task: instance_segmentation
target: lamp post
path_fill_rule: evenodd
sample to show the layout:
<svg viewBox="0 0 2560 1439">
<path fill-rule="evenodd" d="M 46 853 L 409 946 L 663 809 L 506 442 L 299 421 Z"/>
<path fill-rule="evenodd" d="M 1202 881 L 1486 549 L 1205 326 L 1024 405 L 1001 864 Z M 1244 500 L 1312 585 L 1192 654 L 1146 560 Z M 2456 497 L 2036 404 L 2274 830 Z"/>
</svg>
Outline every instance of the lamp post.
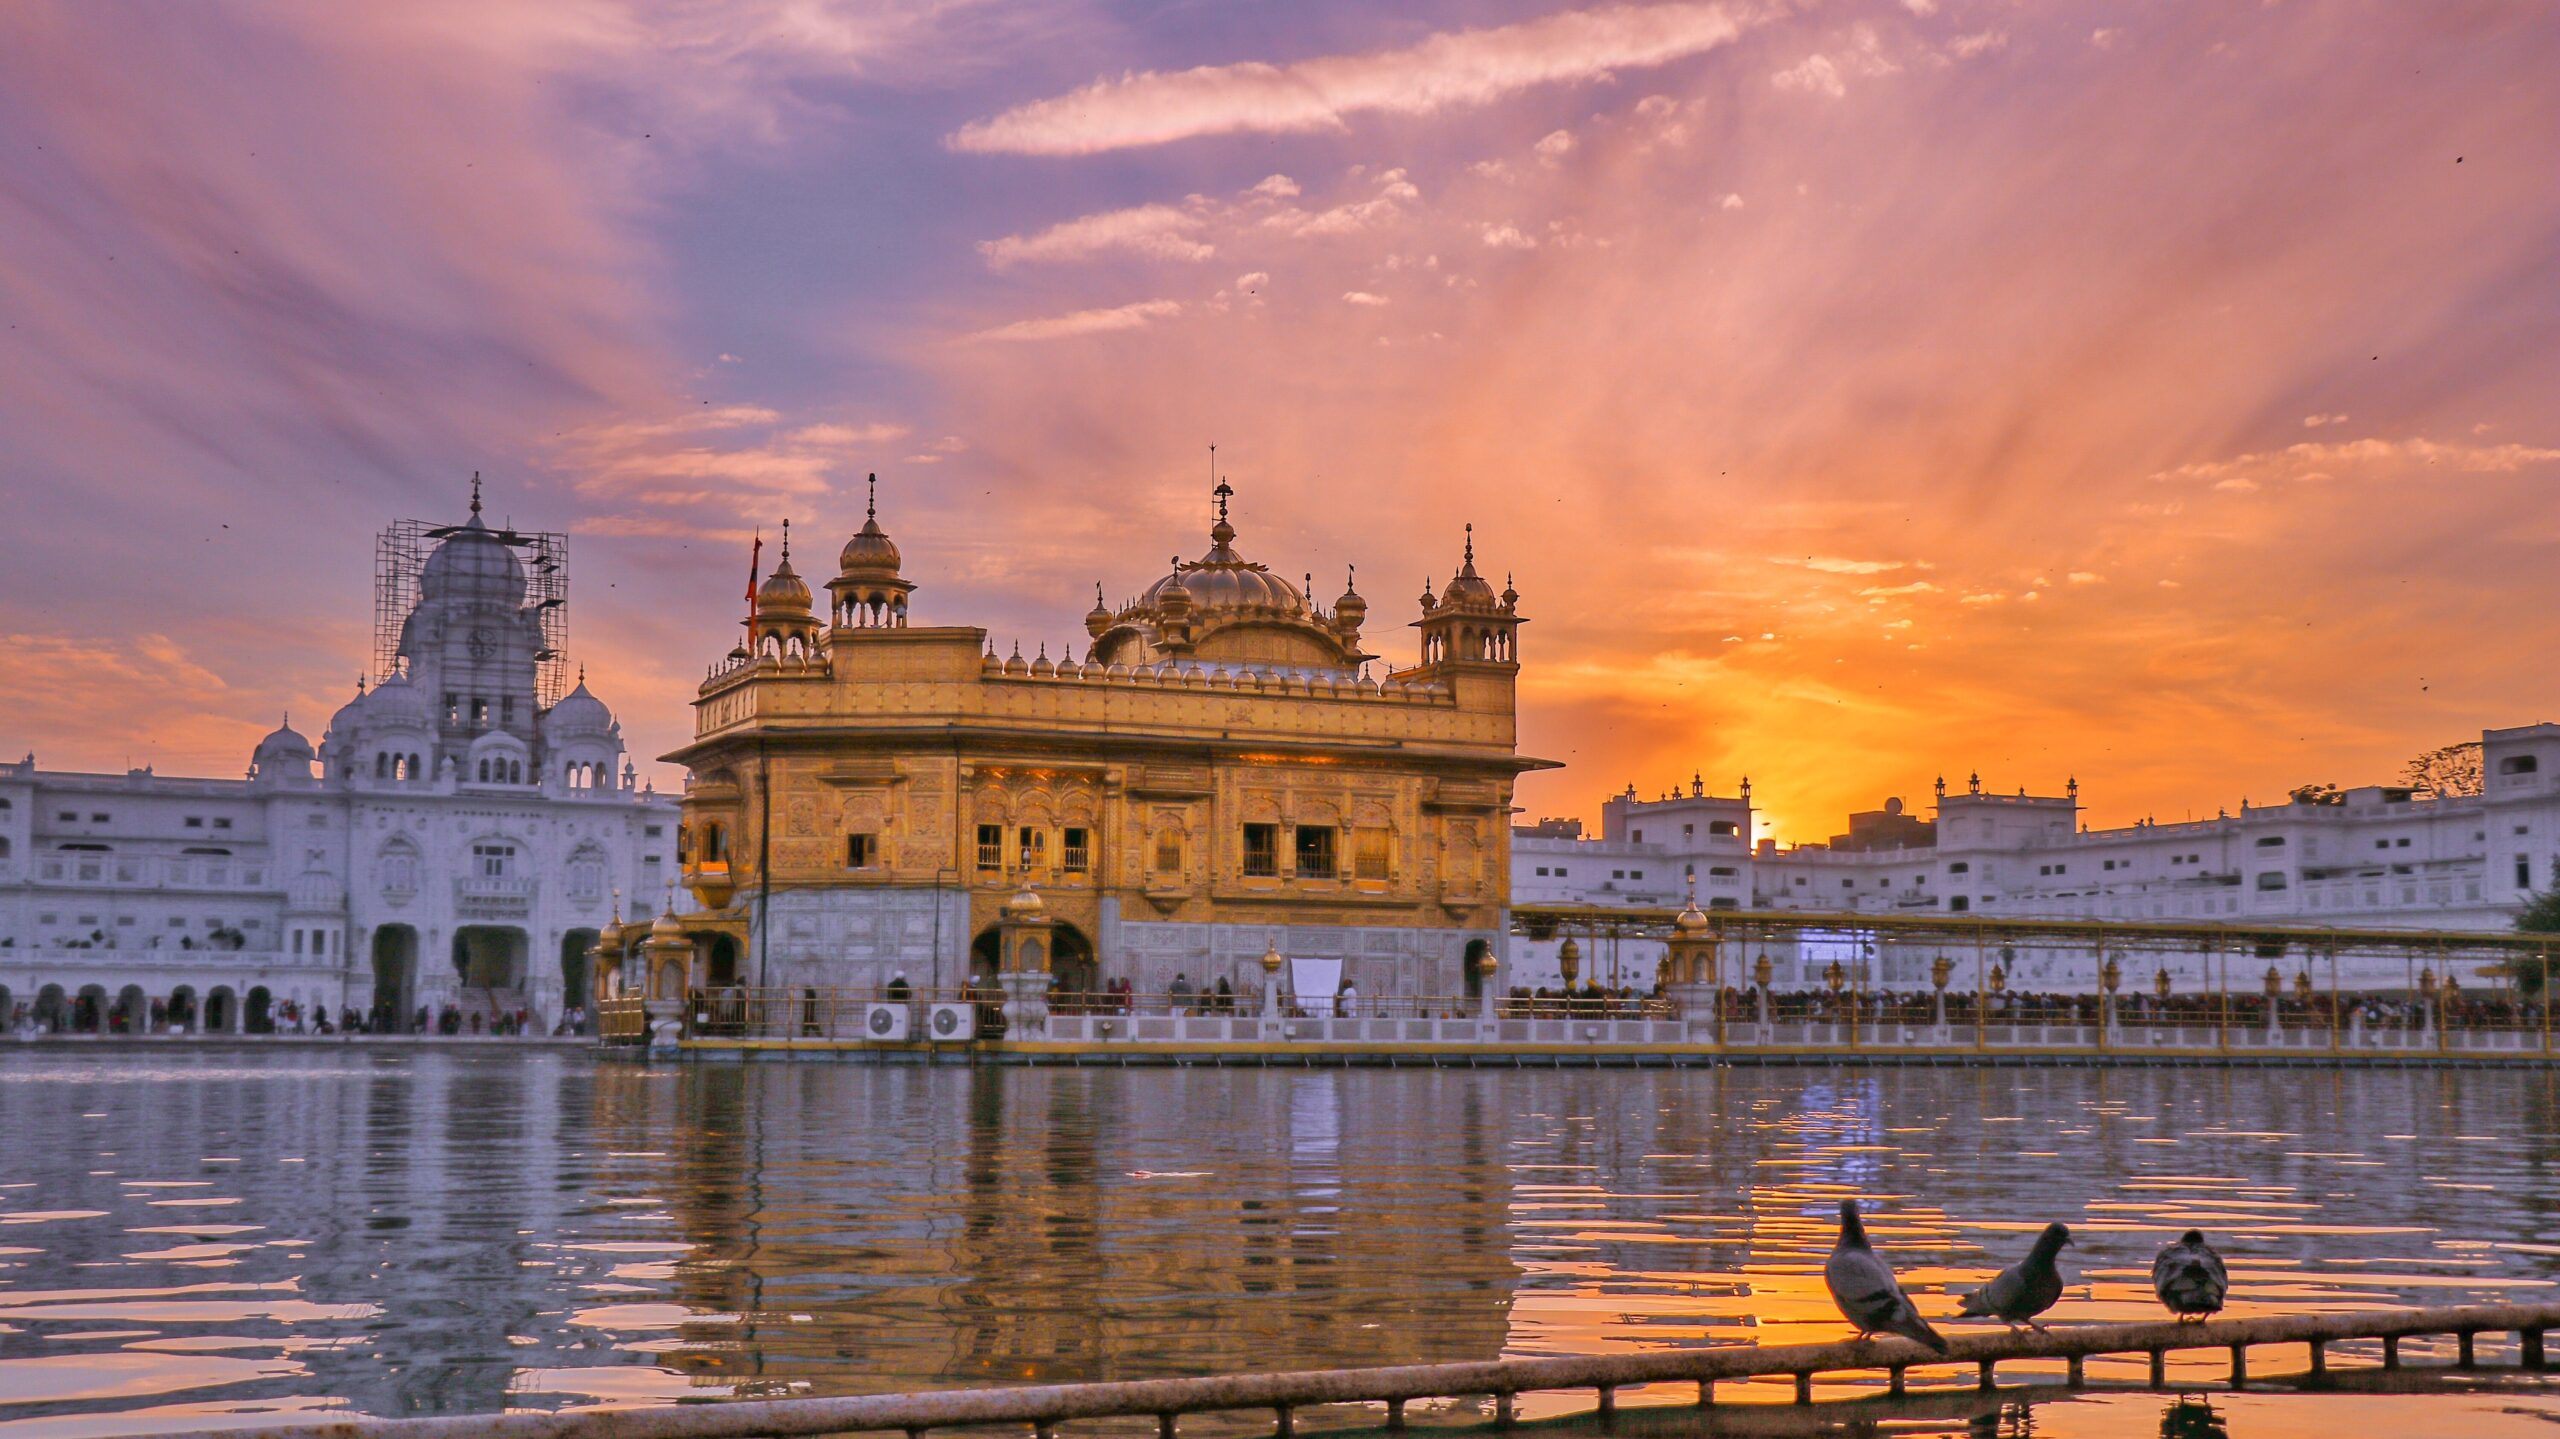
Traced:
<svg viewBox="0 0 2560 1439">
<path fill-rule="evenodd" d="M 1752 973 L 1754 984 L 1758 1018 L 1759 1042 L 1766 1044 L 1771 1040 L 1770 985 L 1774 965 L 1765 950 L 1755 960 Z"/>
<path fill-rule="evenodd" d="M 2162 1020 L 2168 1019 L 2167 1002 L 2172 992 L 2173 983 L 2163 959 L 2156 971 L 2153 989 L 2161 1011 L 2159 1019 L 2155 1020 L 2155 1026 Z M 2171 1037 L 2171 1042 L 2182 1042 L 2183 1036 L 2173 1025 L 2167 1032 Z M 2153 1031 L 2156 1043 L 2162 1030 L 2155 1027 Z"/>
<path fill-rule="evenodd" d="M 2272 1045 L 2281 1045 L 2280 1008 L 2284 984 L 2279 968 L 2271 962 L 2263 977 L 2263 988 L 2267 1003 L 2267 1040 Z"/>
<path fill-rule="evenodd" d="M 1264 974 L 1262 1001 L 1262 1013 L 1267 1025 L 1276 1025 L 1281 1018 L 1279 996 L 1280 974 L 1285 962 L 1274 940 L 1259 961 Z"/>
<path fill-rule="evenodd" d="M 1946 992 L 1954 966 L 1947 956 L 1940 954 L 1931 962 L 1930 975 L 1934 993 L 1934 1024 L 1936 1043 L 1947 1043 Z"/>
<path fill-rule="evenodd" d="M 2004 994 L 2007 987 L 2007 969 L 2005 963 L 1995 962 L 1988 972 L 1985 981 L 1987 995 L 1978 1021 L 1987 1042 L 1988 1028 L 1992 1006 L 1991 1001 Z M 2014 953 L 2009 947 L 2004 946 L 2001 952 L 2004 959 Z"/>
<path fill-rule="evenodd" d="M 2116 1025 L 2116 995 L 2122 980 L 2121 966 L 2117 957 L 2111 953 L 2105 956 L 2100 972 L 2100 979 L 2103 992 L 2101 1024 L 2099 1039 L 2102 1049 L 2112 1041 Z"/>
<path fill-rule="evenodd" d="M 2442 978 L 2442 1001 L 2443 1009 L 2436 1027 L 2439 1052 L 2448 1046 L 2451 1025 L 2457 1014 L 2456 1006 L 2459 996 L 2459 983 L 2454 965 L 2449 960 Z"/>
<path fill-rule="evenodd" d="M 2421 967 L 2417 982 L 2421 997 L 2420 1014 L 2420 1040 L 2422 1044 L 2427 1043 L 2433 1027 L 2434 1000 L 2437 988 L 2437 976 L 2431 966 Z"/>
</svg>

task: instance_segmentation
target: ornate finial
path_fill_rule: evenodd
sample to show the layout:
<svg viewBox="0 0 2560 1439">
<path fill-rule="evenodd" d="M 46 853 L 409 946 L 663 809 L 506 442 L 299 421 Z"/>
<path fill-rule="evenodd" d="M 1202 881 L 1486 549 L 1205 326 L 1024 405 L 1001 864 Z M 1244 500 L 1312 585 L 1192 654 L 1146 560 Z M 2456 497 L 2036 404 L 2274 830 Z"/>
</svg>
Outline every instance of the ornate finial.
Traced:
<svg viewBox="0 0 2560 1439">
<path fill-rule="evenodd" d="M 582 688 L 586 685 L 587 671 L 586 667 L 582 661 L 579 671 L 579 675 L 577 687 Z"/>
<path fill-rule="evenodd" d="M 482 481 L 480 472 L 476 470 L 472 474 L 470 510 L 473 517 L 477 518 L 482 513 L 481 494 Z"/>
<path fill-rule="evenodd" d="M 787 564 L 790 554 L 790 519 L 786 516 L 782 522 L 781 547 L 781 560 Z"/>
<path fill-rule="evenodd" d="M 1042 659 L 1046 659 L 1045 646 L 1045 642 L 1040 642 L 1038 649 L 1038 658 Z"/>
<path fill-rule="evenodd" d="M 1473 562 L 1472 537 L 1472 523 L 1468 522 L 1465 527 L 1465 563 L 1471 571 Z"/>
<path fill-rule="evenodd" d="M 1019 654 L 1019 644 L 1017 639 L 1013 644 L 1012 649 L 1012 658 L 1017 659 L 1021 658 Z"/>
<path fill-rule="evenodd" d="M 1356 591 L 1356 564 L 1348 564 L 1346 568 L 1346 591 Z"/>
<path fill-rule="evenodd" d="M 867 475 L 867 482 L 869 495 L 866 506 L 866 519 L 876 519 L 876 499 L 877 477 L 875 472 Z"/>
</svg>

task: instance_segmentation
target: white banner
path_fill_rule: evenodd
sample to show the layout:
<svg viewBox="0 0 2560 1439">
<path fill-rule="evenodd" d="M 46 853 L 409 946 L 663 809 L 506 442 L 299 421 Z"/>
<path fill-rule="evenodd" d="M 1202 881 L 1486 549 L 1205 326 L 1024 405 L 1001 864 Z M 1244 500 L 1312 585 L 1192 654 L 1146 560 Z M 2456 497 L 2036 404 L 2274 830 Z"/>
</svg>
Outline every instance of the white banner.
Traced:
<svg viewBox="0 0 2560 1439">
<path fill-rule="evenodd" d="M 1343 961 L 1339 958 L 1294 958 L 1289 961 L 1292 991 L 1300 1010 L 1311 1016 L 1329 1016 L 1332 1012 L 1333 998 L 1340 984 Z"/>
</svg>

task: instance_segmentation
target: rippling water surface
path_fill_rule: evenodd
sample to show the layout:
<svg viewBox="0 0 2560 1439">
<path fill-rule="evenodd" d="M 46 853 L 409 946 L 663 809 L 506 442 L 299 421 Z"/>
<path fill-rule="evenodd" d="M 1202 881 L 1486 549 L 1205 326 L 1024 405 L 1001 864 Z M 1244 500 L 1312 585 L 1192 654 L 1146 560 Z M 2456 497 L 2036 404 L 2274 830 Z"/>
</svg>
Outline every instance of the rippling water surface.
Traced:
<svg viewBox="0 0 2560 1439">
<path fill-rule="evenodd" d="M 2145 1270 L 2153 1247 L 2189 1225 L 2209 1229 L 2231 1259 L 2240 1314 L 2560 1297 L 2560 1151 L 2552 1077 L 2488 1072 L 1795 1070 L 1562 1072 L 875 1069 L 826 1065 L 637 1069 L 552 1051 L 178 1049 L 105 1046 L 0 1052 L 0 1436 L 159 1433 L 300 1412 L 400 1415 L 1565 1354 L 1840 1336 L 1817 1275 L 1838 1196 L 1867 1196 L 1876 1236 L 1926 1311 L 1939 1316 L 2056 1217 L 2081 1236 L 2059 1322 L 2155 1318 Z M 2208 1409 L 2147 1395 L 1936 1397 L 1854 1432 L 2081 1435 L 2382 1433 L 2553 1434 L 2560 1394 L 2521 1379 L 2438 1396 L 2213 1395 Z M 1628 1415 L 1631 1432 L 1827 1433 L 1745 1403 L 1712 1415 Z M 1588 1405 L 1560 1395 L 1525 1407 L 1532 1418 Z"/>
</svg>

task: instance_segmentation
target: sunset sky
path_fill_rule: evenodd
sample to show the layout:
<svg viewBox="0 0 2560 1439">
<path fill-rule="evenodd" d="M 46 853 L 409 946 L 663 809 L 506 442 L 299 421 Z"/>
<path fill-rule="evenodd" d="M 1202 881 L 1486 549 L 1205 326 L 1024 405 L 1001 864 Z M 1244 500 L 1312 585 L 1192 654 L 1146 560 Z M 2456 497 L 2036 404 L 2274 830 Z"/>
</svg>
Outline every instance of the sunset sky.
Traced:
<svg viewBox="0 0 2560 1439">
<path fill-rule="evenodd" d="M 474 469 L 498 518 L 571 533 L 571 645 L 644 761 L 679 742 L 701 668 L 733 642 L 749 533 L 792 517 L 803 570 L 828 574 L 873 470 L 925 623 L 985 624 L 1001 644 L 1076 646 L 1095 582 L 1124 597 L 1205 544 L 1208 445 L 1234 486 L 1241 549 L 1330 598 L 1356 564 L 1377 648 L 1407 659 L 1417 594 L 1452 571 L 1468 520 L 1483 564 L 1523 593 L 1524 749 L 1570 766 L 1523 783 L 1524 809 L 1594 818 L 1602 794 L 1751 775 L 1771 833 L 1819 840 L 1846 811 L 1979 769 L 1988 788 L 2055 792 L 2074 774 L 2095 823 L 2181 818 L 2308 781 L 2383 782 L 2419 749 L 2560 712 L 2560 25 L 2541 3 L 1805 0 L 1801 3 L 838 3 L 35 4 L 0 12 L 0 753 L 62 767 L 234 775 L 283 709 L 314 738 L 367 663 L 373 533 L 393 517 L 459 518 Z"/>
</svg>

